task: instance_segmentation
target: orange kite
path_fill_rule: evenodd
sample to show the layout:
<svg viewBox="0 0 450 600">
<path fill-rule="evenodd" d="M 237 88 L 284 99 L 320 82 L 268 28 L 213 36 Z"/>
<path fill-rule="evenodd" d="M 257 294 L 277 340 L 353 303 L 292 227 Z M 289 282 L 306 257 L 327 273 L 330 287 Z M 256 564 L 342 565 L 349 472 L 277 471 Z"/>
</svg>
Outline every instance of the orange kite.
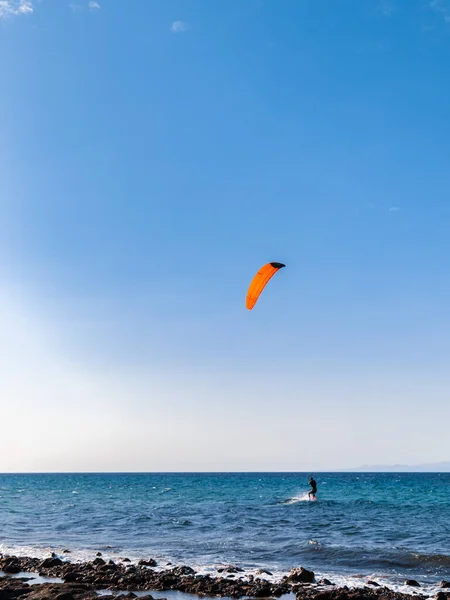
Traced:
<svg viewBox="0 0 450 600">
<path fill-rule="evenodd" d="M 246 307 L 248 310 L 252 310 L 264 288 L 275 273 L 277 273 L 280 269 L 285 267 L 284 264 L 277 262 L 272 262 L 263 266 L 255 275 L 248 289 L 246 301 Z"/>
</svg>

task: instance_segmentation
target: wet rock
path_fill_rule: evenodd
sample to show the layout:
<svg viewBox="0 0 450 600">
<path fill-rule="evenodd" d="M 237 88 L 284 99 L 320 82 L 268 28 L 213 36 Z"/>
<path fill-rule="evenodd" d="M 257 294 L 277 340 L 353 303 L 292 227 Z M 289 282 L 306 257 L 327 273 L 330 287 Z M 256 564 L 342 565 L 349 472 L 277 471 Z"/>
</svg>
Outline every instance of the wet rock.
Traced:
<svg viewBox="0 0 450 600">
<path fill-rule="evenodd" d="M 8 565 L 3 569 L 4 573 L 8 573 L 10 575 L 14 575 L 22 570 L 21 568 L 13 564 L 9 564 L 11 565 Z"/>
<path fill-rule="evenodd" d="M 15 600 L 16 598 L 25 597 L 29 593 L 30 589 L 29 585 L 17 579 L 1 578 L 0 581 L 0 598 L 3 600 Z"/>
<path fill-rule="evenodd" d="M 113 562 L 111 566 L 109 563 L 106 565 L 102 565 L 104 566 L 100 567 L 100 571 L 117 571 L 117 567 Z"/>
<path fill-rule="evenodd" d="M 126 558 L 121 559 L 123 563 L 124 562 L 129 563 L 132 561 L 130 559 L 125 557 Z"/>
<path fill-rule="evenodd" d="M 97 557 L 101 557 L 102 556 L 102 552 L 97 552 L 96 555 Z"/>
<path fill-rule="evenodd" d="M 440 583 L 440 587 L 443 588 L 450 588 L 450 582 L 448 581 L 442 580 Z"/>
<path fill-rule="evenodd" d="M 314 596 L 314 600 L 332 600 L 333 596 L 332 597 L 332 592 L 326 591 L 318 593 Z M 298 600 L 303 600 L 304 596 L 304 591 L 297 593 L 296 598 Z M 344 600 L 344 598 L 343 598 L 339 600 Z"/>
<path fill-rule="evenodd" d="M 170 572 L 172 575 L 176 577 L 190 575 L 195 575 L 195 570 L 190 567 L 185 565 L 181 565 L 172 569 Z"/>
<path fill-rule="evenodd" d="M 102 558 L 98 557 L 92 561 L 92 564 L 96 566 L 102 566 L 106 564 L 106 563 Z"/>
<path fill-rule="evenodd" d="M 157 562 L 153 559 L 149 559 L 147 560 L 140 560 L 138 564 L 140 566 L 152 567 L 156 567 L 157 566 Z"/>
<path fill-rule="evenodd" d="M 5 565 L 4 565 L 2 569 L 5 573 L 10 574 L 16 574 L 22 571 L 20 564 L 13 561 L 10 562 Z"/>
<path fill-rule="evenodd" d="M 15 600 L 18 598 L 25 600 L 94 600 L 96 597 L 95 591 L 87 586 L 80 585 L 72 586 L 69 584 L 45 584 L 30 586 L 25 585 L 17 580 L 12 580 L 5 582 L 0 582 L 0 596 L 1 600 Z"/>
<path fill-rule="evenodd" d="M 367 585 L 370 585 L 376 587 L 380 587 L 380 583 L 379 585 L 376 581 L 370 580 L 368 580 L 367 583 Z"/>
<path fill-rule="evenodd" d="M 315 579 L 315 575 L 313 571 L 301 567 L 299 568 L 295 568 L 291 570 L 286 578 L 288 582 L 295 583 L 314 583 Z"/>
<path fill-rule="evenodd" d="M 236 566 L 232 565 L 226 565 L 226 566 L 218 568 L 217 571 L 219 573 L 228 573 L 235 574 L 240 572 L 244 572 L 244 570 Z"/>
<path fill-rule="evenodd" d="M 330 586 L 334 585 L 331 581 L 326 578 L 322 579 L 318 582 L 319 585 L 323 585 Z"/>
<path fill-rule="evenodd" d="M 71 553 L 72 552 L 68 549 L 64 549 L 63 552 L 65 554 Z"/>
<path fill-rule="evenodd" d="M 405 581 L 405 585 L 407 586 L 416 587 L 420 587 L 420 583 L 417 581 L 413 579 L 409 579 Z"/>
<path fill-rule="evenodd" d="M 74 600 L 74 597 L 72 593 L 70 592 L 62 592 L 55 597 L 55 600 Z"/>
<path fill-rule="evenodd" d="M 79 580 L 80 578 L 80 574 L 75 571 L 70 571 L 65 574 L 64 579 L 65 582 L 75 582 Z"/>
<path fill-rule="evenodd" d="M 96 596 L 95 591 L 87 586 L 66 586 L 63 584 L 42 584 L 44 585 L 35 586 L 36 588 L 27 598 L 27 600 L 48 600 L 52 599 L 59 600 L 93 600 Z"/>
<path fill-rule="evenodd" d="M 256 588 L 252 590 L 252 595 L 257 598 L 267 598 L 271 596 L 271 588 L 270 584 L 266 583 L 264 583 L 264 584 L 256 586 Z"/>
<path fill-rule="evenodd" d="M 290 592 L 289 585 L 288 587 L 285 583 L 284 585 L 278 584 L 280 585 L 275 585 L 272 589 L 272 595 L 277 598 L 281 597 L 281 596 L 289 594 Z"/>
<path fill-rule="evenodd" d="M 40 565 L 40 568 L 43 569 L 54 568 L 52 567 L 60 566 L 64 564 L 62 560 L 56 557 L 51 557 L 53 558 L 49 558 L 45 559 Z"/>
<path fill-rule="evenodd" d="M 274 576 L 272 575 L 274 574 L 269 571 L 263 569 L 259 569 L 255 572 L 259 575 L 261 575 Z M 243 571 L 242 569 L 241 571 Z"/>
<path fill-rule="evenodd" d="M 448 597 L 449 595 L 441 591 L 440 591 L 436 593 L 434 597 L 437 600 L 448 600 Z"/>
</svg>

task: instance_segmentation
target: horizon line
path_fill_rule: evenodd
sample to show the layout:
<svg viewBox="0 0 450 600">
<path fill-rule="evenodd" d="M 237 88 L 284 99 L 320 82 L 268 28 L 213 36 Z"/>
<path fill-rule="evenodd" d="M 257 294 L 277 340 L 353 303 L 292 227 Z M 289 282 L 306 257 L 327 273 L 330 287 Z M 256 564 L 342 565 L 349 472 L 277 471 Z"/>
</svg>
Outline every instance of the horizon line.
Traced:
<svg viewBox="0 0 450 600">
<path fill-rule="evenodd" d="M 434 469 L 426 469 L 414 466 L 393 465 L 391 469 L 387 466 L 361 468 L 355 468 L 333 469 L 329 470 L 325 469 L 311 470 L 272 470 L 268 471 L 260 470 L 249 470 L 199 471 L 158 470 L 150 471 L 116 471 L 112 470 L 104 471 L 99 471 L 95 470 L 91 471 L 23 471 L 0 471 L 0 476 L 5 475 L 109 475 L 129 475 L 133 474 L 140 475 L 159 475 L 170 474 L 187 475 L 191 474 L 195 475 L 257 474 L 299 474 L 299 475 L 316 473 L 317 474 L 333 474 L 370 473 L 388 474 L 413 473 L 450 473 L 450 463 L 447 463 L 447 470 Z M 402 468 L 399 470 L 394 470 L 397 466 Z"/>
</svg>

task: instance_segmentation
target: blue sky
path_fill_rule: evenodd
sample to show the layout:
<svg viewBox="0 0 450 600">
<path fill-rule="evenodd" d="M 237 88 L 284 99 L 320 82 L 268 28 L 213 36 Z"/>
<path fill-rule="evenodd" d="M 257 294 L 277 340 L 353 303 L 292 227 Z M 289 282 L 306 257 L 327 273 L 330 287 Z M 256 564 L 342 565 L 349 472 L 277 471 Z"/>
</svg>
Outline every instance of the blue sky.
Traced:
<svg viewBox="0 0 450 600">
<path fill-rule="evenodd" d="M 12 421 L 21 413 L 21 443 L 16 428 L 0 444 L 18 447 L 15 459 L 1 451 L 0 470 L 171 470 L 324 469 L 374 463 L 431 462 L 449 459 L 445 425 L 449 417 L 450 303 L 449 267 L 450 114 L 449 110 L 450 0 L 138 0 L 132 1 L 3 0 L 0 4 L 0 193 L 1 353 L 4 366 L 0 392 Z M 263 263 L 274 260 L 286 263 L 252 313 L 245 310 L 245 293 L 252 275 Z"/>
</svg>

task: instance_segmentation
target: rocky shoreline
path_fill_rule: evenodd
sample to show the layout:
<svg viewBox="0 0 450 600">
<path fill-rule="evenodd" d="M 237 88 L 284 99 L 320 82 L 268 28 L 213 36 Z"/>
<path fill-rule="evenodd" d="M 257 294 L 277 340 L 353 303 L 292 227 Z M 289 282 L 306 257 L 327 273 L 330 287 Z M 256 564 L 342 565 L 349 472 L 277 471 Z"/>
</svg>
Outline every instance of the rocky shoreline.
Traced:
<svg viewBox="0 0 450 600">
<path fill-rule="evenodd" d="M 102 600 L 111 600 L 121 593 L 121 600 L 136 598 L 134 592 L 152 592 L 178 591 L 204 597 L 259 598 L 279 598 L 288 594 L 296 595 L 296 600 L 411 600 L 421 600 L 430 596 L 420 593 L 420 583 L 410 580 L 404 584 L 417 587 L 419 593 L 413 595 L 393 591 L 373 581 L 367 581 L 365 586 L 353 589 L 335 586 L 328 580 L 317 581 L 314 572 L 298 567 L 276 582 L 265 579 L 269 572 L 261 571 L 256 576 L 247 574 L 241 569 L 230 565 L 222 568 L 218 577 L 196 573 L 191 567 L 181 565 L 160 570 L 154 559 L 142 560 L 135 564 L 125 558 L 120 561 L 104 560 L 100 553 L 94 560 L 82 563 L 71 563 L 70 559 L 64 560 L 55 555 L 45 559 L 10 556 L 0 556 L 0 571 L 4 572 L 0 579 L 0 600 L 14 600 L 20 598 L 24 600 L 91 600 L 99 598 L 98 592 L 102 591 Z M 450 583 L 441 582 L 442 591 L 434 596 L 437 600 L 450 600 L 450 589 L 448 595 L 444 590 Z M 32 574 L 58 581 L 34 584 Z M 154 600 L 150 593 L 139 597 L 143 600 Z"/>
</svg>

